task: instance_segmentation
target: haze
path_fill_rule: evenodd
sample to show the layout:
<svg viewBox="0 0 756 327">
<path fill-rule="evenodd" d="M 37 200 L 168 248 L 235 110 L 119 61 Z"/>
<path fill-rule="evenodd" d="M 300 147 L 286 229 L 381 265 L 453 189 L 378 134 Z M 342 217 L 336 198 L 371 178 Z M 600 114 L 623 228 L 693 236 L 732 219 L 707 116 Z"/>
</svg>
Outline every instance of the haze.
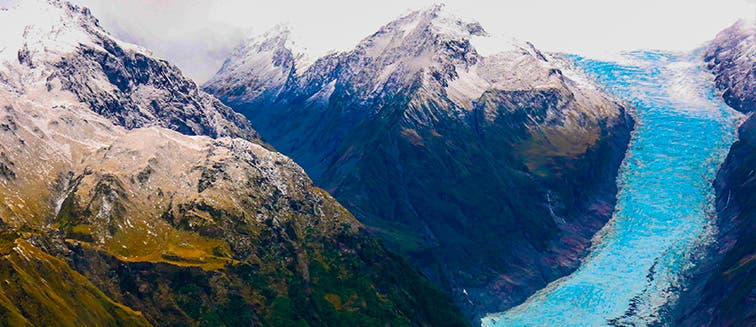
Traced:
<svg viewBox="0 0 756 327">
<path fill-rule="evenodd" d="M 439 1 L 413 0 L 354 1 L 347 0 L 305 1 L 282 0 L 274 1 L 147 0 L 74 0 L 79 4 L 90 7 L 106 28 L 120 38 L 143 46 L 178 65 L 183 71 L 198 81 L 203 82 L 213 75 L 233 48 L 246 37 L 261 33 L 278 23 L 289 23 L 300 44 L 315 56 L 334 50 L 348 49 L 386 23 L 411 10 L 427 7 Z M 713 38 L 717 32 L 741 18 L 756 19 L 756 0 L 730 0 L 708 1 L 674 0 L 670 1 L 648 0 L 623 1 L 595 0 L 562 1 L 554 0 L 504 1 L 472 0 L 444 0 L 448 10 L 461 16 L 478 20 L 491 35 L 530 41 L 543 50 L 577 53 L 596 57 L 631 49 L 690 50 Z M 0 0 L 0 6 L 8 6 L 14 0 Z"/>
</svg>

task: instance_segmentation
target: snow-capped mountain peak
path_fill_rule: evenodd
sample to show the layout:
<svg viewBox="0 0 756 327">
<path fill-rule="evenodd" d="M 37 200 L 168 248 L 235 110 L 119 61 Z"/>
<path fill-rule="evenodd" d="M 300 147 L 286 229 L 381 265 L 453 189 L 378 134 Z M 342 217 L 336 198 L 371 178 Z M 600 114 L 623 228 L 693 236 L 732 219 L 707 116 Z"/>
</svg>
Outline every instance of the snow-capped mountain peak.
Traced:
<svg viewBox="0 0 756 327">
<path fill-rule="evenodd" d="M 234 84 L 239 80 L 267 81 L 268 69 L 239 70 L 228 76 L 224 70 L 206 89 L 255 121 L 256 126 L 271 144 L 303 166 L 319 185 L 330 191 L 379 234 L 386 233 L 387 240 L 417 259 L 420 267 L 457 292 L 459 302 L 469 304 L 472 311 L 507 301 L 480 290 L 503 286 L 508 289 L 527 288 L 529 278 L 516 277 L 508 267 L 519 258 L 502 258 L 505 264 L 478 269 L 476 265 L 490 259 L 478 257 L 475 253 L 500 253 L 509 246 L 503 244 L 500 235 L 512 235 L 512 245 L 529 247 L 528 231 L 518 237 L 509 226 L 525 226 L 515 219 L 502 225 L 501 197 L 489 198 L 491 189 L 507 191 L 533 189 L 538 178 L 552 179 L 560 186 L 565 181 L 593 174 L 595 161 L 618 166 L 623 150 L 613 145 L 629 138 L 629 120 L 621 106 L 595 88 L 585 88 L 565 63 L 527 43 L 505 41 L 489 54 L 480 53 L 473 42 L 487 35 L 479 23 L 450 14 L 443 6 L 434 6 L 398 17 L 361 40 L 352 50 L 323 56 L 301 74 L 289 74 L 282 88 L 266 89 L 264 84 Z M 527 200 L 516 195 L 506 204 L 528 216 L 572 196 L 573 190 L 561 189 Z M 529 270 L 521 276 L 539 275 L 538 271 L 552 271 L 554 262 L 570 262 L 575 256 L 521 264 Z M 547 218 L 545 222 L 528 224 L 545 228 L 533 235 L 554 235 L 554 243 L 561 239 L 556 227 L 551 227 L 553 215 L 546 210 L 531 216 Z M 482 236 L 477 229 L 466 230 L 463 226 L 480 226 L 501 232 Z M 574 174 L 561 168 L 566 161 L 587 169 Z M 616 177 L 602 172 L 601 183 L 611 183 Z M 487 250 L 480 252 L 478 244 L 486 244 Z M 488 211 L 489 219 L 478 213 Z"/>
<path fill-rule="evenodd" d="M 406 87 L 414 81 L 420 71 L 430 73 L 459 65 L 467 67 L 476 63 L 479 57 L 470 43 L 471 38 L 486 35 L 485 31 L 479 23 L 460 18 L 448 12 L 443 5 L 435 5 L 425 9 L 409 13 L 381 27 L 378 31 L 359 42 L 353 50 L 327 55 L 314 62 L 307 60 L 306 50 L 299 47 L 291 30 L 284 25 L 279 25 L 260 36 L 250 38 L 237 48 L 214 77 L 205 84 L 207 90 L 215 94 L 223 94 L 223 99 L 230 103 L 241 102 L 256 105 L 269 105 L 285 91 L 301 92 L 302 88 L 315 93 L 305 95 L 313 99 L 327 100 L 338 84 L 351 80 L 362 98 L 377 96 L 386 88 Z"/>
<path fill-rule="evenodd" d="M 406 37 L 412 34 L 431 35 L 447 38 L 468 38 L 472 36 L 482 36 L 488 34 L 478 22 L 460 17 L 448 11 L 443 4 L 435 4 L 425 9 L 414 11 L 395 20 L 385 25 L 377 32 L 373 35 L 387 34 L 396 31 L 402 32 L 402 36 Z"/>
<path fill-rule="evenodd" d="M 75 6 L 65 1 L 55 0 L 30 0 L 20 2 L 13 7 L 0 12 L 0 28 L 3 32 L 0 36 L 0 62 L 4 63 L 17 60 L 19 56 L 23 56 L 17 50 L 24 52 L 25 59 L 32 60 L 31 55 L 49 55 L 53 57 L 68 54 L 73 52 L 82 45 L 99 48 L 98 39 L 109 39 L 113 41 L 112 37 L 100 27 L 99 22 L 90 12 L 88 8 Z M 150 52 L 135 45 L 119 41 L 123 47 L 149 55 Z M 46 60 L 51 58 L 42 57 L 38 60 Z"/>
<path fill-rule="evenodd" d="M 287 29 L 279 27 L 240 46 L 225 63 L 217 75 L 206 84 L 206 89 L 232 105 L 244 104 L 245 108 L 263 107 L 288 99 L 308 99 L 308 103 L 328 104 L 331 98 L 340 94 L 357 101 L 353 107 L 365 107 L 370 110 L 369 102 L 419 87 L 414 93 L 416 97 L 444 104 L 440 106 L 457 113 L 471 110 L 474 102 L 486 91 L 493 88 L 503 90 L 527 90 L 536 88 L 557 87 L 563 83 L 558 62 L 549 61 L 548 56 L 527 42 L 511 41 L 490 36 L 478 22 L 460 17 L 450 12 L 442 5 L 434 5 L 425 9 L 408 13 L 386 24 L 359 42 L 352 50 L 324 56 L 307 66 L 301 65 L 293 47 L 287 44 L 291 34 Z M 485 56 L 477 50 L 479 44 L 486 48 Z M 444 98 L 452 101 L 450 106 Z"/>
<path fill-rule="evenodd" d="M 290 26 L 285 24 L 278 24 L 262 34 L 250 37 L 234 50 L 231 56 L 226 60 L 217 74 L 206 83 L 210 89 L 215 86 L 232 85 L 238 89 L 234 93 L 245 93 L 243 100 L 251 100 L 261 95 L 254 92 L 255 89 L 264 90 L 273 97 L 280 93 L 290 77 L 301 74 L 312 64 L 312 58 L 308 53 L 306 48 L 302 47 L 293 34 Z M 251 71 L 256 74 L 245 74 Z"/>
<path fill-rule="evenodd" d="M 0 28 L 3 32 L 0 36 L 0 62 L 16 61 L 18 55 L 17 50 L 25 48 L 28 52 L 34 48 L 44 48 L 48 46 L 53 46 L 61 52 L 72 52 L 78 44 L 89 42 L 89 35 L 78 27 L 85 23 L 86 16 L 73 11 L 64 9 L 61 3 L 57 2 L 37 0 L 19 2 L 15 7 L 0 12 Z M 30 21 L 29 17 L 35 17 L 34 22 Z"/>
<path fill-rule="evenodd" d="M 317 188 L 301 168 L 288 157 L 254 142 L 254 133 L 247 120 L 202 91 L 171 64 L 109 36 L 84 9 L 61 1 L 26 0 L 17 7 L 0 11 L 0 232 L 0 273 L 14 280 L 12 287 L 0 287 L 1 303 L 0 325 L 114 325 L 137 326 L 168 325 L 274 325 L 282 323 L 271 304 L 305 282 L 314 294 L 345 293 L 356 303 L 380 303 L 380 307 L 348 309 L 352 321 L 411 322 L 421 325 L 467 325 L 446 295 L 423 281 L 423 277 L 366 233 L 362 225 L 324 190 Z M 323 325 L 336 325 L 343 308 L 311 309 L 322 306 L 301 291 L 287 311 Z M 190 295 L 203 303 L 186 302 L 185 285 L 214 285 Z M 406 298 L 431 297 L 422 304 L 407 304 Z M 192 276 L 180 285 L 171 282 L 179 275 Z M 332 285 L 335 280 L 344 281 L 344 287 Z M 185 314 L 189 307 L 201 314 Z M 250 282 L 250 272 L 261 282 Z M 281 285 L 276 291 L 266 285 Z"/>
<path fill-rule="evenodd" d="M 250 51 L 256 50 L 259 52 L 281 50 L 288 50 L 292 55 L 298 70 L 304 70 L 312 63 L 312 59 L 306 46 L 303 45 L 303 41 L 298 39 L 290 24 L 277 24 L 270 29 L 259 36 L 253 37 L 247 40 L 243 46 L 236 49 L 235 52 L 239 55 L 248 55 Z"/>
<path fill-rule="evenodd" d="M 0 11 L 0 73 L 0 90 L 18 95 L 54 93 L 59 91 L 58 97 L 72 97 L 87 105 L 93 111 L 126 128 L 134 128 L 157 125 L 173 129 L 185 134 L 200 134 L 214 136 L 236 136 L 248 139 L 258 138 L 246 119 L 199 89 L 193 81 L 182 75 L 179 69 L 139 47 L 116 39 L 104 30 L 88 9 L 57 0 L 31 0 L 21 2 L 9 10 Z"/>
<path fill-rule="evenodd" d="M 471 37 L 487 35 L 485 31 L 479 23 L 462 19 L 446 11 L 443 5 L 435 5 L 423 10 L 414 11 L 383 26 L 375 33 L 361 41 L 353 52 L 372 58 L 382 58 L 376 62 L 394 62 L 403 61 L 414 68 L 422 68 L 432 61 L 445 60 L 441 57 L 456 57 L 462 59 L 475 57 L 476 53 L 469 46 Z"/>
</svg>

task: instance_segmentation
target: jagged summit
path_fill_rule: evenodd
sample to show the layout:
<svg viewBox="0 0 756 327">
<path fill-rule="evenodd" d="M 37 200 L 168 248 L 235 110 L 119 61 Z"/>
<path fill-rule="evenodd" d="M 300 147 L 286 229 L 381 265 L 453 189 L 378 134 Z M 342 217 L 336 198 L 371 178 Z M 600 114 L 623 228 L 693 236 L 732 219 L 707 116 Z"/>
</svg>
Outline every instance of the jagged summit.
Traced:
<svg viewBox="0 0 756 327">
<path fill-rule="evenodd" d="M 480 58 L 470 41 L 473 36 L 482 36 L 486 34 L 480 23 L 464 21 L 445 10 L 443 5 L 435 5 L 423 10 L 413 12 L 385 25 L 372 35 L 364 39 L 347 55 L 346 64 L 350 70 L 362 77 L 356 82 L 368 84 L 368 91 L 380 91 L 387 86 L 395 85 L 399 87 L 406 87 L 413 82 L 421 70 L 433 78 L 446 80 L 453 78 L 455 67 L 466 69 L 478 62 Z"/>
<path fill-rule="evenodd" d="M 307 64 L 311 63 L 309 58 L 311 55 L 308 48 L 302 44 L 302 41 L 298 39 L 293 27 L 288 22 L 275 25 L 259 37 L 248 40 L 247 43 L 273 43 L 275 46 L 288 49 L 293 53 L 296 60 L 305 64 L 297 68 L 301 69 L 305 69 Z"/>
<path fill-rule="evenodd" d="M 1 42 L 0 67 L 0 273 L 11 281 L 0 289 L 0 325 L 62 325 L 66 326 L 167 325 L 258 326 L 311 324 L 321 326 L 368 321 L 378 325 L 465 326 L 465 321 L 446 295 L 431 287 L 420 275 L 365 233 L 364 227 L 331 196 L 315 186 L 302 169 L 285 155 L 240 138 L 207 136 L 250 136 L 253 132 L 247 120 L 202 91 L 172 65 L 108 35 L 86 9 L 58 1 L 37 1 L 0 12 L 0 35 L 12 42 Z"/>
<path fill-rule="evenodd" d="M 330 99 L 342 98 L 342 92 L 348 92 L 348 98 L 360 99 L 352 107 L 376 107 L 366 104 L 404 90 L 420 101 L 435 101 L 447 114 L 458 115 L 460 111 L 471 111 L 474 102 L 488 89 L 525 90 L 558 86 L 563 83 L 578 83 L 582 79 L 568 71 L 566 81 L 561 74 L 564 69 L 559 61 L 540 51 L 532 43 L 513 40 L 503 41 L 489 35 L 479 23 L 473 20 L 461 18 L 450 12 L 442 5 L 434 5 L 422 10 L 413 11 L 390 22 L 359 42 L 352 50 L 328 54 L 311 63 L 303 64 L 302 55 L 289 44 L 290 30 L 279 26 L 261 36 L 245 41 L 224 64 L 216 76 L 205 84 L 205 89 L 243 112 L 250 108 L 288 103 L 293 99 L 306 99 L 308 104 L 328 105 Z M 480 54 L 477 45 L 485 46 L 487 55 Z"/>
<path fill-rule="evenodd" d="M 352 50 L 324 55 L 302 72 L 274 62 L 269 53 L 243 60 L 264 62 L 235 71 L 223 70 L 205 88 L 254 121 L 256 127 L 271 144 L 303 166 L 316 183 L 332 193 L 376 233 L 413 260 L 427 276 L 455 294 L 471 316 L 494 311 L 521 300 L 541 283 L 559 276 L 573 267 L 595 229 L 609 218 L 611 209 L 591 213 L 589 206 L 610 208 L 615 198 L 611 186 L 586 193 L 583 185 L 613 185 L 631 123 L 622 106 L 590 84 L 559 57 L 543 53 L 529 43 L 499 44 L 488 54 L 479 53 L 475 42 L 488 36 L 479 23 L 458 17 L 439 5 L 402 15 L 361 40 Z M 253 81 L 269 81 L 270 67 L 287 67 L 272 88 Z"/>
<path fill-rule="evenodd" d="M 30 0 L 18 2 L 14 7 L 8 8 L 1 13 L 0 25 L 4 32 L 0 36 L 0 41 L 3 46 L 0 49 L 0 61 L 11 61 L 17 58 L 17 52 L 25 52 L 27 61 L 31 59 L 31 54 L 40 55 L 46 54 L 63 55 L 73 52 L 81 45 L 97 47 L 97 40 L 105 38 L 115 41 L 110 35 L 101 28 L 97 19 L 92 16 L 88 8 L 75 6 L 66 1 L 52 0 Z M 134 45 L 118 41 L 123 45 L 135 50 L 149 54 L 149 51 Z M 54 59 L 42 57 L 36 60 Z"/>
<path fill-rule="evenodd" d="M 102 29 L 97 20 L 87 8 L 76 6 L 64 1 L 52 0 L 21 1 L 16 7 L 0 12 L 0 76 L 1 89 L 17 94 L 61 91 L 86 104 L 95 112 L 126 128 L 135 128 L 149 126 L 163 126 L 189 135 L 234 136 L 252 140 L 258 137 L 247 120 L 211 96 L 200 90 L 194 82 L 183 75 L 179 69 L 142 48 L 116 39 Z"/>
<path fill-rule="evenodd" d="M 232 56 L 242 59 L 256 56 L 258 53 L 282 51 L 287 51 L 291 53 L 291 57 L 296 63 L 296 69 L 303 70 L 312 63 L 312 59 L 308 49 L 302 45 L 303 42 L 297 38 L 291 25 L 286 23 L 281 23 L 274 26 L 260 35 L 253 36 L 242 42 L 242 44 L 233 51 Z M 227 60 L 231 64 L 233 61 Z"/>
<path fill-rule="evenodd" d="M 430 37 L 436 39 L 456 40 L 467 39 L 473 36 L 487 36 L 486 32 L 478 22 L 461 18 L 446 10 L 444 5 L 440 4 L 436 4 L 425 9 L 414 11 L 399 18 L 383 26 L 375 33 L 362 41 L 357 47 L 358 48 L 369 46 L 373 44 L 370 40 L 375 40 L 379 36 L 390 35 L 394 40 L 401 39 L 413 39 L 421 37 Z M 403 46 L 422 45 L 422 43 L 415 44 L 406 44 Z"/>
<path fill-rule="evenodd" d="M 477 67 L 484 64 L 484 58 L 476 51 L 473 40 L 489 36 L 478 22 L 458 17 L 450 12 L 442 5 L 434 5 L 424 9 L 411 12 L 383 26 L 376 32 L 360 41 L 352 50 L 328 54 L 311 63 L 303 63 L 301 52 L 289 44 L 290 32 L 285 28 L 277 27 L 261 36 L 245 41 L 224 64 L 216 76 L 205 84 L 206 90 L 221 97 L 228 104 L 246 103 L 250 106 L 269 106 L 284 98 L 304 98 L 310 103 L 327 104 L 330 98 L 348 89 L 349 95 L 359 98 L 362 103 L 417 86 L 438 94 L 429 96 L 435 99 L 447 92 L 455 103 L 450 110 L 470 109 L 474 100 L 499 80 L 487 79 L 477 72 Z M 499 51 L 485 62 L 487 66 L 502 65 L 499 60 L 508 60 L 507 73 L 514 75 L 506 80 L 530 81 L 534 79 L 518 75 L 536 73 L 527 69 L 513 69 L 512 65 L 521 65 L 524 61 L 545 62 L 544 56 L 529 43 L 518 46 L 496 47 L 507 51 Z M 548 72 L 552 67 L 541 67 L 540 71 Z"/>
<path fill-rule="evenodd" d="M 222 89 L 213 89 L 213 86 L 232 85 L 237 88 L 230 92 L 240 95 L 239 100 L 244 101 L 250 101 L 263 95 L 254 90 L 264 90 L 266 98 L 274 98 L 278 95 L 289 78 L 306 69 L 312 63 L 306 49 L 300 48 L 292 35 L 291 26 L 284 24 L 279 24 L 260 35 L 251 37 L 238 46 L 224 63 L 217 74 L 205 84 L 216 92 L 222 91 Z M 254 71 L 257 73 L 248 75 L 243 72 Z"/>
</svg>

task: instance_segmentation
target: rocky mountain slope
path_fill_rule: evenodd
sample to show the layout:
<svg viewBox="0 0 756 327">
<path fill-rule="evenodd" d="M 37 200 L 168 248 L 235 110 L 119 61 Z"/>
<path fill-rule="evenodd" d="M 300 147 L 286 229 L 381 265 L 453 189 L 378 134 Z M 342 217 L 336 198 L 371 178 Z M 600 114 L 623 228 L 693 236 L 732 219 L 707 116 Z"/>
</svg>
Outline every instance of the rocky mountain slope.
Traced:
<svg viewBox="0 0 756 327">
<path fill-rule="evenodd" d="M 140 49 L 116 40 L 102 30 L 88 10 L 60 1 L 24 1 L 18 7 L 0 12 L 1 45 L 0 56 L 0 272 L 5 282 L 0 290 L 0 325 L 126 325 L 385 326 L 454 326 L 467 324 L 448 296 L 434 288 L 399 257 L 385 250 L 354 217 L 326 192 L 314 186 L 302 169 L 287 157 L 250 141 L 258 141 L 248 121 L 200 90 L 172 66 Z"/>
<path fill-rule="evenodd" d="M 717 241 L 709 255 L 710 259 L 698 268 L 676 310 L 677 324 L 684 326 L 748 326 L 756 323 L 756 242 L 756 180 L 753 176 L 756 165 L 756 119 L 753 115 L 756 110 L 756 24 L 741 21 L 720 33 L 706 48 L 704 55 L 709 67 L 716 77 L 716 87 L 722 91 L 725 102 L 733 108 L 747 115 L 745 120 L 739 128 L 739 139 L 732 147 L 715 180 L 718 236 Z"/>
<path fill-rule="evenodd" d="M 479 24 L 449 15 L 440 5 L 399 18 L 360 42 L 352 51 L 331 53 L 311 63 L 287 41 L 288 33 L 274 31 L 240 46 L 204 88 L 250 119 L 266 140 L 304 167 L 317 184 L 325 188 L 393 248 L 408 256 L 433 282 L 451 291 L 473 321 L 485 313 L 503 311 L 553 280 L 573 270 L 590 243 L 591 236 L 611 217 L 616 193 L 615 179 L 633 124 L 622 105 L 610 99 L 560 59 L 541 52 L 528 43 L 488 56 L 480 55 L 473 44 L 486 33 Z"/>
</svg>

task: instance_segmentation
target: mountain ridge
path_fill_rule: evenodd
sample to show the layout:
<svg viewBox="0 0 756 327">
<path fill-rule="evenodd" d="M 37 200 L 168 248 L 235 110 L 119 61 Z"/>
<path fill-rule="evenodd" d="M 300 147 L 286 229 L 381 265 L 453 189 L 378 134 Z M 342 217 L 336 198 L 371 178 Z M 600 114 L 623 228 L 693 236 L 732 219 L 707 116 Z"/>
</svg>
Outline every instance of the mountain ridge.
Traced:
<svg viewBox="0 0 756 327">
<path fill-rule="evenodd" d="M 363 225 L 326 192 L 316 187 L 299 165 L 260 141 L 246 119 L 238 117 L 171 66 L 99 32 L 87 10 L 59 0 L 23 3 L 21 9 L 0 12 L 0 26 L 22 33 L 18 49 L 0 49 L 0 230 L 2 234 L 0 274 L 22 277 L 19 287 L 0 287 L 0 319 L 6 323 L 78 325 L 278 325 L 347 326 L 357 324 L 411 326 L 468 325 L 446 294 L 433 287 L 412 268 L 365 232 Z M 27 28 L 37 13 L 42 16 L 52 12 L 50 26 Z M 65 316 L 61 304 L 80 303 Z M 56 42 L 69 34 L 76 38 Z M 41 34 L 43 43 L 31 42 Z"/>
<path fill-rule="evenodd" d="M 488 312 L 503 311 L 546 283 L 571 271 L 590 243 L 591 235 L 611 217 L 616 187 L 613 182 L 633 125 L 622 104 L 600 92 L 557 56 L 543 53 L 526 43 L 489 57 L 478 54 L 472 40 L 486 33 L 479 24 L 457 18 L 438 6 L 404 15 L 362 40 L 353 50 L 325 55 L 297 74 L 292 68 L 274 97 L 244 81 L 265 73 L 252 70 L 230 77 L 225 70 L 203 88 L 252 120 L 257 130 L 274 146 L 304 167 L 317 184 L 326 189 L 394 249 L 406 255 L 435 283 L 452 292 L 473 322 Z"/>
<path fill-rule="evenodd" d="M 94 111 L 127 128 L 133 128 L 157 125 L 173 129 L 189 135 L 233 136 L 260 141 L 248 121 L 212 97 L 201 91 L 195 83 L 182 75 L 179 69 L 165 61 L 152 56 L 148 51 L 134 45 L 118 42 L 100 27 L 99 22 L 88 9 L 74 6 L 68 2 L 33 0 L 17 4 L 16 8 L 2 13 L 6 28 L 4 43 L 7 47 L 0 50 L 0 57 L 6 62 L 0 70 L 0 77 L 6 90 L 19 93 L 43 83 L 49 89 L 60 86 L 74 94 L 80 101 L 90 103 Z M 29 16 L 42 17 L 33 23 L 26 23 Z"/>
</svg>

